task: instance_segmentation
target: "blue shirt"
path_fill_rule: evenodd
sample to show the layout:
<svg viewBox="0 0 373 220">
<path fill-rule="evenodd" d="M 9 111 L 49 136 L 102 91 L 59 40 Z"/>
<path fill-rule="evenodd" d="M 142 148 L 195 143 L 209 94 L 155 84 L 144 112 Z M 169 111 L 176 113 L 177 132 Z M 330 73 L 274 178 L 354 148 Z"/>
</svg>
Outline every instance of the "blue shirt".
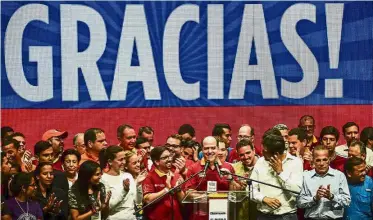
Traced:
<svg viewBox="0 0 373 220">
<path fill-rule="evenodd" d="M 349 207 L 345 209 L 344 219 L 349 220 L 353 220 L 357 219 L 362 220 L 369 220 L 373 219 L 373 215 L 372 211 L 373 205 L 373 179 L 368 176 L 366 176 L 364 182 L 360 184 L 348 184 L 349 189 L 351 194 L 351 202 Z"/>
<path fill-rule="evenodd" d="M 333 169 L 329 167 L 328 172 L 324 175 L 320 175 L 315 172 L 315 169 L 303 173 L 303 182 L 300 194 L 297 201 L 298 208 L 305 208 L 305 218 L 324 219 L 335 219 L 343 217 L 344 210 L 350 203 L 350 194 L 347 181 L 345 175 L 338 170 Z M 321 186 L 326 187 L 330 184 L 330 191 L 334 196 L 332 200 L 329 200 L 325 198 L 320 198 L 322 199 L 316 202 L 313 198 L 316 194 L 318 189 Z"/>
</svg>

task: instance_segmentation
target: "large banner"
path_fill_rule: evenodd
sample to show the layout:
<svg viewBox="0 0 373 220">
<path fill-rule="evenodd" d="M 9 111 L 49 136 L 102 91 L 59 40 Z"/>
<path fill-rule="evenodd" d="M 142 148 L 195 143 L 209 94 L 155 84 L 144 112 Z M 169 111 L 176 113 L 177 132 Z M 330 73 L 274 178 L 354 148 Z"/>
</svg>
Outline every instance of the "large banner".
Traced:
<svg viewBox="0 0 373 220">
<path fill-rule="evenodd" d="M 1 91 L 2 125 L 9 125 L 25 133 L 33 145 L 45 130 L 52 128 L 67 130 L 74 134 L 93 126 L 104 128 L 111 139 L 110 143 L 115 144 L 115 130 L 120 123 L 130 123 L 136 127 L 150 125 L 156 129 L 156 143 L 162 143 L 168 134 L 175 133 L 180 124 L 189 123 L 195 126 L 199 137 L 210 134 L 213 124 L 219 122 L 229 123 L 235 129 L 243 123 L 249 123 L 256 128 L 258 135 L 273 124 L 282 122 L 291 127 L 297 126 L 297 121 L 302 114 L 314 115 L 318 129 L 325 125 L 334 125 L 339 128 L 348 120 L 357 122 L 364 126 L 373 125 L 373 2 L 313 2 L 309 3 L 291 2 L 161 1 L 69 2 L 1 2 Z"/>
</svg>

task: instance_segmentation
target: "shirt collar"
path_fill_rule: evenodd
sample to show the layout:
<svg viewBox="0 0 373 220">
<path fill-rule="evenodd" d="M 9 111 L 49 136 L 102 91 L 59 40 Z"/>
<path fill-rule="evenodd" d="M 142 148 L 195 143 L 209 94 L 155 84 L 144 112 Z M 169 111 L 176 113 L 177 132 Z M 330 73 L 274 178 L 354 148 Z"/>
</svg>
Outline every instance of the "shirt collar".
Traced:
<svg viewBox="0 0 373 220">
<path fill-rule="evenodd" d="M 202 158 L 200 162 L 200 163 L 203 167 L 206 163 L 205 158 Z M 222 164 L 221 162 L 217 157 L 216 160 L 220 167 Z"/>
<path fill-rule="evenodd" d="M 333 169 L 329 166 L 329 168 L 326 174 L 321 177 L 323 177 L 328 175 L 331 176 L 335 176 L 335 170 Z M 314 168 L 312 171 L 309 172 L 312 172 L 311 175 L 312 173 L 311 177 L 318 176 L 322 176 L 318 174 L 317 174 Z"/>
<path fill-rule="evenodd" d="M 165 173 L 160 170 L 156 168 L 155 171 L 158 175 L 160 177 L 166 176 L 168 174 L 166 173 Z"/>
<path fill-rule="evenodd" d="M 98 162 L 99 162 L 99 158 L 92 154 L 90 154 L 87 150 L 85 153 L 87 157 L 88 158 L 93 161 Z"/>
<path fill-rule="evenodd" d="M 313 136 L 312 143 L 314 144 L 318 142 L 318 140 L 314 134 Z"/>
</svg>

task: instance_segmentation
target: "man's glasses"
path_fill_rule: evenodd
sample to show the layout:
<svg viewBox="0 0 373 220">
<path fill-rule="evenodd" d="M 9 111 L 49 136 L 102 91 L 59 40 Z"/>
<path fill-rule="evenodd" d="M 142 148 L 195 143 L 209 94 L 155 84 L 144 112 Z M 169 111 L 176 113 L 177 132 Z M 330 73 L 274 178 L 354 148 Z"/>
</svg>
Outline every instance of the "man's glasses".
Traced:
<svg viewBox="0 0 373 220">
<path fill-rule="evenodd" d="M 172 160 L 172 156 L 170 155 L 166 156 L 160 157 L 160 160 L 165 160 L 169 159 Z"/>
</svg>

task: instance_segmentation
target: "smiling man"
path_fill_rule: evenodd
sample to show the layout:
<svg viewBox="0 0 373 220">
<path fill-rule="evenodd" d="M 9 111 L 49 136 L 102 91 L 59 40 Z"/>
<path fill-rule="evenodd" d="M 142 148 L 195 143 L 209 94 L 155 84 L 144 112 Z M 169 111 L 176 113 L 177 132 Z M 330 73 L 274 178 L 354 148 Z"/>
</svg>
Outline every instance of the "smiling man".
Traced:
<svg viewBox="0 0 373 220">
<path fill-rule="evenodd" d="M 166 147 L 157 147 L 152 150 L 150 155 L 154 165 L 155 169 L 150 171 L 145 179 L 142 184 L 143 190 L 143 200 L 145 204 L 149 203 L 166 193 L 172 188 L 181 183 L 183 179 L 179 174 L 171 172 L 172 164 L 172 157 L 170 153 Z M 184 192 L 181 190 L 177 190 L 177 192 L 166 196 L 158 202 L 154 204 L 148 209 L 144 210 L 148 220 L 168 219 L 181 220 L 182 216 L 180 210 L 180 203 L 184 196 Z M 171 205 L 171 200 L 173 200 L 173 205 Z"/>
<path fill-rule="evenodd" d="M 366 164 L 364 159 L 356 157 L 352 157 L 347 160 L 345 167 L 348 182 L 348 186 L 351 194 L 351 202 L 350 206 L 346 208 L 344 215 L 345 219 L 350 219 L 369 220 L 373 219 L 373 196 L 372 192 L 373 186 L 373 181 L 370 177 L 366 175 Z"/>
<path fill-rule="evenodd" d="M 345 175 L 340 171 L 330 167 L 330 162 L 329 149 L 322 145 L 314 147 L 313 154 L 313 162 L 315 169 L 304 173 L 302 188 L 297 201 L 298 208 L 305 208 L 305 213 L 304 217 L 307 219 L 342 219 L 344 208 L 350 204 L 350 195 Z"/>
</svg>

